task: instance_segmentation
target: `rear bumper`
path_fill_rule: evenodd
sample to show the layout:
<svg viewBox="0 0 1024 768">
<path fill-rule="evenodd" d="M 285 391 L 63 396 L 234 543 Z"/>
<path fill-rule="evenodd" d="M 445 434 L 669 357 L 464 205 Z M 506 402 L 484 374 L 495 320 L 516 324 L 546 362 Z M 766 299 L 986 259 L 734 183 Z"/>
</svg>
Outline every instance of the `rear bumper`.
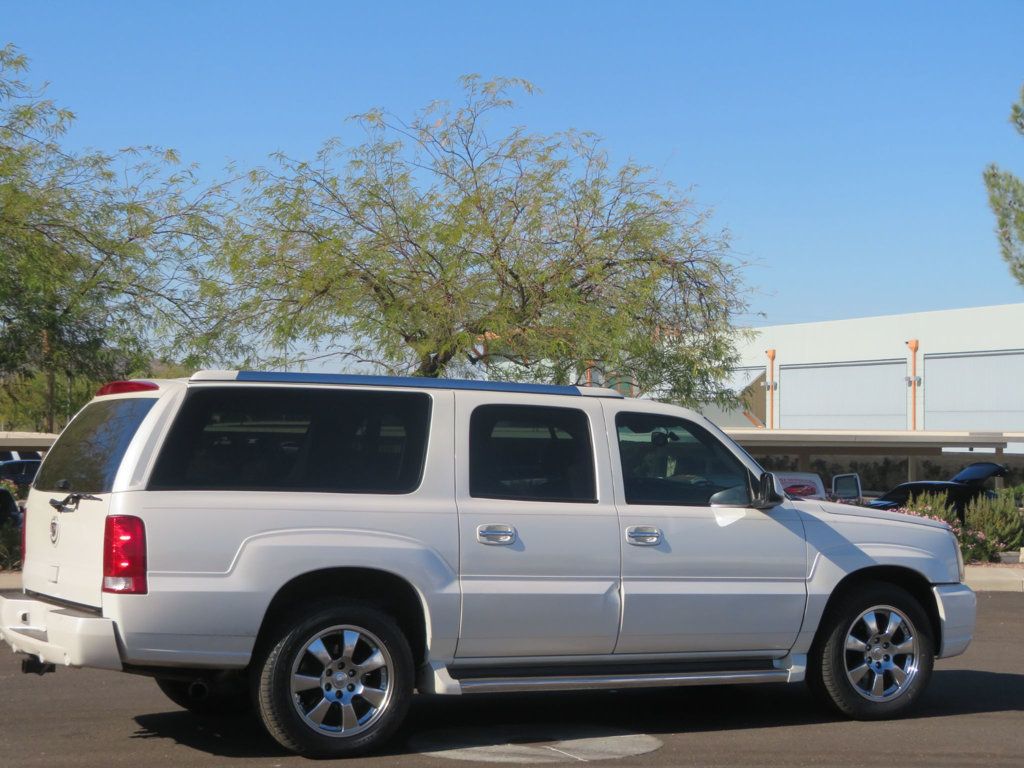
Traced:
<svg viewBox="0 0 1024 768">
<path fill-rule="evenodd" d="M 122 670 L 122 664 L 117 642 L 114 623 L 111 619 L 25 597 L 19 594 L 0 595 L 0 638 L 10 645 L 14 651 L 35 656 L 45 663 L 62 664 L 67 666 Z"/>
<path fill-rule="evenodd" d="M 941 628 L 941 645 L 937 654 L 940 659 L 962 654 L 970 644 L 975 629 L 976 613 L 976 598 L 974 592 L 968 587 L 962 584 L 933 586 L 932 590 L 936 600 Z"/>
</svg>

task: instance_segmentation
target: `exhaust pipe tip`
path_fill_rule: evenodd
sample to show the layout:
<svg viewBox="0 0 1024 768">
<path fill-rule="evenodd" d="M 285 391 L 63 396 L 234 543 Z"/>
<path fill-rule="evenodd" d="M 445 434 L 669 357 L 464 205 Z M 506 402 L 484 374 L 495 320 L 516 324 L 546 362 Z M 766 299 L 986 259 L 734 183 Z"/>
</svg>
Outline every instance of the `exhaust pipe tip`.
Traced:
<svg viewBox="0 0 1024 768">
<path fill-rule="evenodd" d="M 209 686 L 206 681 L 201 679 L 191 682 L 188 688 L 188 697 L 194 701 L 205 701 L 209 695 Z"/>
</svg>

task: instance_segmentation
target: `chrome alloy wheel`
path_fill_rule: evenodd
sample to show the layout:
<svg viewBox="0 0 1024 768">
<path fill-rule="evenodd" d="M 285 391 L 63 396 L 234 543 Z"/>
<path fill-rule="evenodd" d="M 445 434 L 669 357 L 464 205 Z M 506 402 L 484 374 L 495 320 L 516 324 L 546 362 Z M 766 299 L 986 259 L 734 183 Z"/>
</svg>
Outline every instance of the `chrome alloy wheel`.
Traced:
<svg viewBox="0 0 1024 768">
<path fill-rule="evenodd" d="M 901 695 L 911 684 L 918 671 L 919 657 L 917 634 L 913 624 L 905 614 L 892 606 L 878 605 L 863 612 L 848 628 L 845 646 L 845 667 L 847 678 L 859 695 L 873 702 L 889 701 Z"/>
<path fill-rule="evenodd" d="M 382 716 L 391 701 L 394 676 L 394 667 L 390 654 L 378 638 L 363 628 L 349 625 L 339 625 L 322 630 L 308 640 L 292 665 L 290 686 L 294 707 L 304 722 L 319 734 L 335 737 L 348 737 L 366 730 Z"/>
</svg>

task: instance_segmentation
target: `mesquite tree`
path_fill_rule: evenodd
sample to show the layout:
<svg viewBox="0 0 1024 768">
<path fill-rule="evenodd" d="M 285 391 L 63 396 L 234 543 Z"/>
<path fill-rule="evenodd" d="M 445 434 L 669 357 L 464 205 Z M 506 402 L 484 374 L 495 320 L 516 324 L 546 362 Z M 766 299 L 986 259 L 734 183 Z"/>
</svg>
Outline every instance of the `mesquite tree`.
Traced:
<svg viewBox="0 0 1024 768">
<path fill-rule="evenodd" d="M 202 302 L 216 318 L 207 337 L 196 338 L 201 348 L 221 342 L 224 355 L 266 363 L 268 349 L 338 357 L 389 372 L 567 382 L 615 376 L 631 379 L 640 390 L 685 403 L 722 397 L 718 383 L 734 359 L 734 316 L 746 307 L 737 263 L 729 254 L 726 233 L 711 230 L 707 212 L 637 163 L 614 166 L 595 135 L 573 131 L 542 135 L 501 123 L 513 107 L 512 92 L 534 90 L 523 80 L 465 78 L 461 104 L 435 102 L 407 122 L 377 109 L 355 118 L 366 132 L 364 142 L 350 147 L 331 139 L 311 161 L 278 155 L 272 165 L 251 173 L 239 213 L 204 286 Z"/>
</svg>

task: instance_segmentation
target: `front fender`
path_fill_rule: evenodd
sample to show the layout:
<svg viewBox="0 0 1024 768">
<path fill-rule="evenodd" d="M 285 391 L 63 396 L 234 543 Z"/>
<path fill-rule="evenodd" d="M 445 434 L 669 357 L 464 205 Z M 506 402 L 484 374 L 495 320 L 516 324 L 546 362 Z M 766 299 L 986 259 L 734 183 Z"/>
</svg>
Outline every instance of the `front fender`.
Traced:
<svg viewBox="0 0 1024 768">
<path fill-rule="evenodd" d="M 843 579 L 859 571 L 876 567 L 900 568 L 932 585 L 959 582 L 959 574 L 952 537 L 945 528 L 920 526 L 890 521 L 866 521 L 862 518 L 833 516 L 827 520 L 815 515 L 806 515 L 805 520 L 808 548 L 807 601 L 803 625 L 794 647 L 796 654 L 809 651 L 829 599 Z"/>
</svg>

